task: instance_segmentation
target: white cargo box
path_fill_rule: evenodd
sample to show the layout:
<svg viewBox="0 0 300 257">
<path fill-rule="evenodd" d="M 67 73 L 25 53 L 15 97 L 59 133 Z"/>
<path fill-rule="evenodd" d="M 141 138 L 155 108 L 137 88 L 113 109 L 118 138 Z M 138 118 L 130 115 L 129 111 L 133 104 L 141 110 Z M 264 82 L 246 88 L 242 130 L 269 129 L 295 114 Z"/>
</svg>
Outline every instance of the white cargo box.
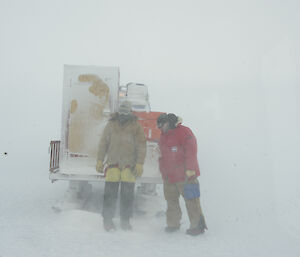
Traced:
<svg viewBox="0 0 300 257">
<path fill-rule="evenodd" d="M 110 116 L 110 114 L 118 110 L 119 102 L 119 67 L 83 66 L 64 65 L 64 71 L 63 94 L 61 141 L 51 141 L 50 146 L 50 177 L 51 181 L 60 180 L 100 181 L 105 179 L 95 169 L 99 141 L 103 130 Z M 161 183 L 161 178 L 158 166 L 158 161 L 157 144 L 152 142 L 147 142 L 147 155 L 142 178 L 139 179 L 140 182 L 149 183 Z"/>
</svg>

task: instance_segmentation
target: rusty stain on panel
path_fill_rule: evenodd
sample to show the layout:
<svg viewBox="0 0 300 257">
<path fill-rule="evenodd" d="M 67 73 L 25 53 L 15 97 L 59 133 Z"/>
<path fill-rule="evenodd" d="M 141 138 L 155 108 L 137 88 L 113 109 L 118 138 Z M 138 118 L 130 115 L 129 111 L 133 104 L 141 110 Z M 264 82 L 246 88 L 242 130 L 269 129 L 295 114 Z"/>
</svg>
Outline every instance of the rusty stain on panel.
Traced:
<svg viewBox="0 0 300 257">
<path fill-rule="evenodd" d="M 72 114 L 77 110 L 78 104 L 76 99 L 73 99 L 71 102 L 70 113 Z"/>
<path fill-rule="evenodd" d="M 70 112 L 69 137 L 68 135 L 69 145 L 69 150 L 74 153 L 86 153 L 90 156 L 96 156 L 97 150 L 98 142 L 95 143 L 95 138 L 90 138 L 94 131 L 97 127 L 96 126 L 103 117 L 103 110 L 107 105 L 109 101 L 109 88 L 106 83 L 102 82 L 104 81 L 96 75 L 92 74 L 82 74 L 78 76 L 79 82 L 90 82 L 93 84 L 86 89 L 88 90 L 87 94 L 91 93 L 100 100 L 96 102 L 91 102 L 84 105 L 84 107 L 80 105 L 76 99 L 71 100 Z"/>
</svg>

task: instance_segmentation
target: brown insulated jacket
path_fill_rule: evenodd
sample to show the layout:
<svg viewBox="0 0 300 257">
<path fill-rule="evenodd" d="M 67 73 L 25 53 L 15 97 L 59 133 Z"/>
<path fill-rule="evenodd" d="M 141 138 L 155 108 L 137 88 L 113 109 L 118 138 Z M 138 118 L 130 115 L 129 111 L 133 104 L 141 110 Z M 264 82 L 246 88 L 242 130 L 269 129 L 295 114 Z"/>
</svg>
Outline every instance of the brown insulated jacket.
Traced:
<svg viewBox="0 0 300 257">
<path fill-rule="evenodd" d="M 143 164 L 145 159 L 146 153 L 146 140 L 143 129 L 140 124 L 139 124 L 135 115 L 130 115 L 130 120 L 123 125 L 121 125 L 118 118 L 120 114 L 114 113 L 104 129 L 100 142 L 97 159 L 103 162 L 106 156 L 106 163 L 109 165 L 117 165 L 122 168 L 128 165 L 132 168 L 138 163 Z"/>
</svg>

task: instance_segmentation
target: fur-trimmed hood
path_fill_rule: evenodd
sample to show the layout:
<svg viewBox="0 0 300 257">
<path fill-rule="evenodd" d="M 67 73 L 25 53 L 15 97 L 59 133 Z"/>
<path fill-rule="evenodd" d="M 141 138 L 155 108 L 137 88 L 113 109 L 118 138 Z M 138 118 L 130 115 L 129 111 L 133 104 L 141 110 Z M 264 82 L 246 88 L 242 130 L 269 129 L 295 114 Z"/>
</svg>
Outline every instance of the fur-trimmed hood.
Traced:
<svg viewBox="0 0 300 257">
<path fill-rule="evenodd" d="M 176 127 L 180 124 L 182 124 L 183 120 L 181 117 L 177 116 L 178 121 L 176 122 L 175 127 Z"/>
<path fill-rule="evenodd" d="M 108 120 L 113 121 L 119 120 L 119 118 L 120 114 L 118 112 L 114 112 L 116 113 L 112 113 L 110 116 L 110 119 Z M 128 121 L 137 121 L 138 118 L 132 113 L 128 115 Z"/>
</svg>

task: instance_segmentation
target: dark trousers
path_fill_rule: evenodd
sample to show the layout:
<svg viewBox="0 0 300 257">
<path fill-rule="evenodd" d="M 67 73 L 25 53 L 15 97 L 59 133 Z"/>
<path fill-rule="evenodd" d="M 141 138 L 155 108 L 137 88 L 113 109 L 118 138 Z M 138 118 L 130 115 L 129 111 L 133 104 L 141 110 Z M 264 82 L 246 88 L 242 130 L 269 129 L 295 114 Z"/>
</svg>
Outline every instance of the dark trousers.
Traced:
<svg viewBox="0 0 300 257">
<path fill-rule="evenodd" d="M 135 183 L 125 182 L 105 182 L 104 197 L 102 215 L 104 219 L 111 219 L 114 217 L 117 203 L 119 187 L 120 184 L 120 215 L 121 219 L 125 220 L 129 220 L 132 217 L 133 211 L 134 193 Z"/>
</svg>

